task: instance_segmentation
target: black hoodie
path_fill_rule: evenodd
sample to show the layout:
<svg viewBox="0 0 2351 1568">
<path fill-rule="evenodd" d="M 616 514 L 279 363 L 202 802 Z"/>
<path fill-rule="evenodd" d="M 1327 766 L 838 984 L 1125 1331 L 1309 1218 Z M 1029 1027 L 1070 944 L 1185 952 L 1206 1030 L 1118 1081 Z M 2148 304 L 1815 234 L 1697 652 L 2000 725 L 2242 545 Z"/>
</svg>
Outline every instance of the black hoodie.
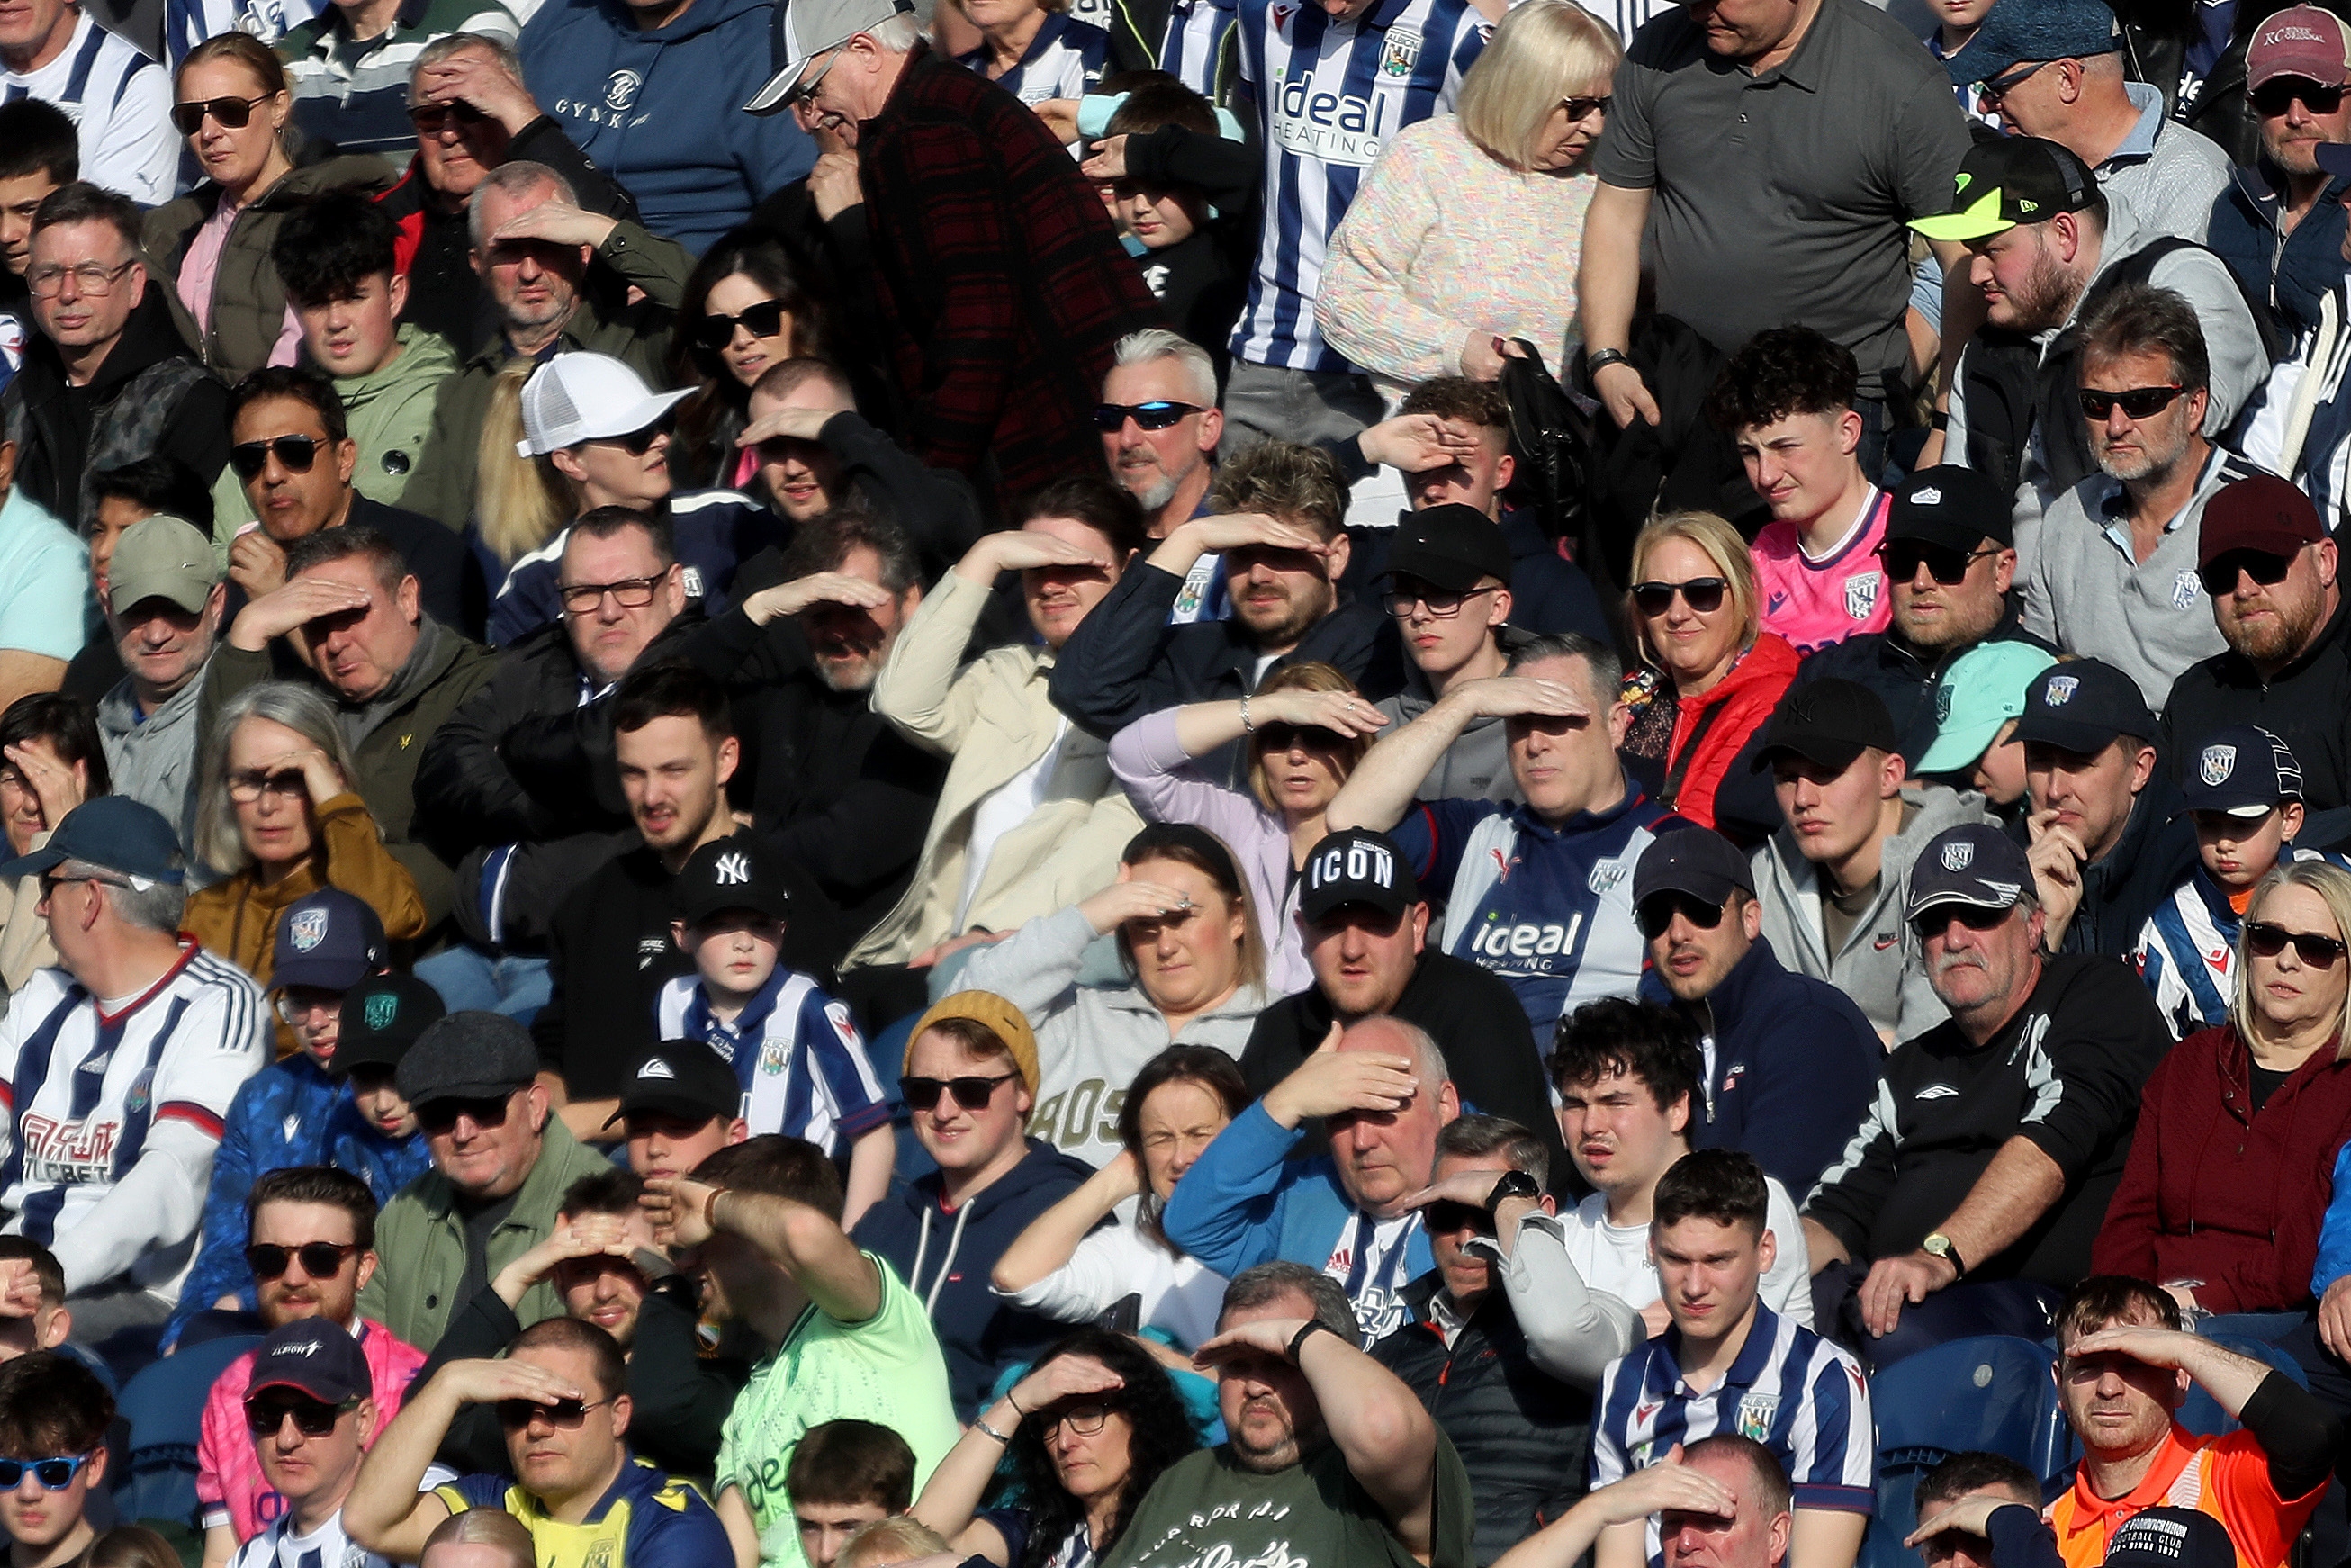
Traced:
<svg viewBox="0 0 2351 1568">
<path fill-rule="evenodd" d="M 2231 649 L 2191 665 L 2176 680 L 2160 721 L 2159 747 L 2170 776 L 2177 780 L 2213 732 L 2231 725 L 2255 724 L 2284 739 L 2301 766 L 2305 803 L 2314 810 L 2351 804 L 2351 733 L 2346 733 L 2346 716 L 2351 713 L 2351 603 L 2339 604 L 2312 647 L 2267 681 L 2244 657 Z"/>
</svg>

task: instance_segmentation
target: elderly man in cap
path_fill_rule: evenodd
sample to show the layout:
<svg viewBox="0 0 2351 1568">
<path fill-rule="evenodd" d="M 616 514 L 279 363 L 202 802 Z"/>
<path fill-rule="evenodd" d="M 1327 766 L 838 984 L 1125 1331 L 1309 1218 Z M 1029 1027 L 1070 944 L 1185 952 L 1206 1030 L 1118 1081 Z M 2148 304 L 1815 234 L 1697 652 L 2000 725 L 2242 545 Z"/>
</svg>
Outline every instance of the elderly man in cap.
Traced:
<svg viewBox="0 0 2351 1568">
<path fill-rule="evenodd" d="M 2025 747 L 2030 852 L 2049 951 L 2120 956 L 2130 952 L 2147 918 L 2195 864 L 2195 838 L 2189 823 L 2176 813 L 2178 788 L 2159 768 L 2156 723 L 2128 674 L 2095 659 L 2079 659 L 2053 665 L 2032 681 L 2014 737 Z"/>
<path fill-rule="evenodd" d="M 2216 197 L 2230 185 L 2232 166 L 2227 154 L 2210 140 L 2168 117 L 2163 91 L 2142 81 L 2126 79 L 2112 9 L 2102 0 L 1997 0 L 1967 46 L 1944 62 L 1954 85 L 1975 86 L 1978 98 L 2012 133 L 2060 142 L 2092 169 L 2111 206 L 2126 210 L 2149 233 L 2201 241 Z"/>
<path fill-rule="evenodd" d="M 991 479 L 1004 496 L 1101 463 L 1101 444 L 1090 416 L 1122 337 L 1165 322 L 1138 270 L 1123 256 L 1104 209 L 1062 146 L 1073 127 L 1057 133 L 1010 94 L 930 48 L 910 0 L 787 0 L 774 8 L 773 77 L 745 108 L 758 115 L 790 110 L 809 133 L 831 132 L 850 148 L 869 233 L 880 326 L 907 410 L 913 448 L 927 464 Z M 820 212 L 855 203 L 830 193 L 823 163 L 811 180 Z"/>
<path fill-rule="evenodd" d="M 1443 952 L 1426 941 L 1431 913 L 1409 866 L 1391 839 L 1367 830 L 1350 828 L 1319 841 L 1304 868 L 1300 916 L 1314 984 L 1267 1007 L 1258 1016 L 1239 1064 L 1251 1094 L 1261 1096 L 1299 1068 L 1335 1028 L 1348 1028 L 1368 1018 L 1390 1016 L 1426 1032 L 1446 1056 L 1463 1100 L 1526 1126 L 1544 1145 L 1553 1172 L 1568 1168 L 1539 1059 L 1483 1048 L 1520 1024 L 1523 1017 L 1507 984 L 1475 964 Z"/>
<path fill-rule="evenodd" d="M 2320 323 L 2320 300 L 2341 282 L 2346 222 L 2343 198 L 2351 180 L 2351 104 L 2344 99 L 2351 81 L 2351 27 L 2337 15 L 2316 5 L 2294 5 L 2262 19 L 2246 47 L 2246 89 L 2261 147 L 2255 164 L 2236 169 L 2211 209 L 2204 242 L 2230 265 L 2281 346 L 2300 338 Z"/>
<path fill-rule="evenodd" d="M 1989 1333 L 2045 1338 L 2058 1294 L 2082 1278 L 2094 1238 L 2125 1166 L 2141 1087 L 2171 1042 L 2147 991 L 2120 960 L 2085 953 L 2044 956 L 2044 915 L 2025 852 L 1993 825 L 1949 829 L 1927 843 L 1911 874 L 1906 912 L 1949 1019 L 1899 1046 L 1886 1061 L 1873 1105 L 1844 1154 L 1804 1202 L 1804 1230 L 1815 1273 L 1815 1322 L 1880 1366 L 1938 1342 Z"/>
<path fill-rule="evenodd" d="M 197 797 L 199 706 L 202 680 L 222 629 L 227 591 L 212 542 L 204 532 L 181 517 L 161 513 L 135 522 L 115 541 L 107 570 L 103 610 L 125 674 L 98 703 L 96 716 L 114 791 L 155 808 L 172 822 L 183 847 L 193 842 Z"/>
<path fill-rule="evenodd" d="M 2183 671 L 2172 686 L 2158 723 L 2158 747 L 2177 769 L 2210 733 L 2231 724 L 2256 724 L 2283 738 L 2301 764 L 2305 801 L 2314 811 L 2351 804 L 2351 736 L 2343 720 L 2351 710 L 2351 644 L 2347 644 L 2337 549 L 2306 494 L 2287 480 L 2260 474 L 2226 486 L 2207 503 L 2200 530 L 2198 570 L 2225 649 Z"/>
<path fill-rule="evenodd" d="M 363 1456 L 381 1423 L 371 1366 L 351 1335 L 331 1322 L 309 1317 L 274 1329 L 256 1354 L 242 1411 L 262 1476 L 284 1504 L 284 1511 L 238 1550 L 231 1568 L 273 1568 L 285 1557 L 349 1564 L 359 1552 L 344 1532 L 340 1514 Z"/>
<path fill-rule="evenodd" d="M 1689 1130 L 1693 1146 L 1741 1149 L 1789 1190 L 1805 1192 L 1844 1147 L 1865 1111 L 1883 1051 L 1867 1017 L 1834 985 L 1784 969 L 1761 933 L 1762 916 L 1747 856 L 1712 830 L 1694 828 L 1663 835 L 1646 849 L 1632 875 L 1635 912 L 1653 962 L 1643 990 L 1664 992 L 1700 1036 L 1706 1074 Z"/>
<path fill-rule="evenodd" d="M 2269 375 L 2269 356 L 2241 287 L 2223 261 L 2199 245 L 2148 225 L 2126 204 L 2111 205 L 2082 156 L 2057 141 L 2017 135 L 1979 141 L 1963 159 L 1949 210 L 1910 225 L 1930 240 L 1961 242 L 1974 254 L 1967 279 L 1982 295 L 1987 324 L 1969 340 L 1951 382 L 1944 444 L 1928 455 L 1985 470 L 2004 491 L 2015 491 L 2020 536 L 2064 491 L 2097 472 L 2080 402 L 2081 319 L 2105 294 L 2126 284 L 2145 284 L 2179 294 L 2197 318 L 2208 366 L 2210 393 L 2199 428 L 2208 437 L 2227 431 Z"/>
<path fill-rule="evenodd" d="M 360 1307 L 412 1344 L 436 1344 L 455 1311 L 476 1294 L 500 1270 L 551 1234 L 563 1195 L 577 1179 L 605 1167 L 608 1162 L 576 1141 L 551 1111 L 549 1090 L 538 1082 L 538 1058 L 527 1030 L 501 1014 L 461 1010 L 430 1025 L 398 1063 L 396 1083 L 425 1137 L 434 1166 L 385 1206 L 380 1228 L 384 1252 L 400 1260 L 400 1267 L 377 1275 L 361 1293 Z M 552 1285 L 541 1281 L 514 1309 L 525 1326 L 562 1313 L 562 1301 Z"/>
<path fill-rule="evenodd" d="M 1499 526 L 1483 511 L 1468 505 L 1448 502 L 1404 514 L 1390 542 L 1381 601 L 1395 623 L 1409 660 L 1404 690 L 1376 705 L 1390 720 L 1400 725 L 1419 717 L 1447 694 L 1468 682 L 1503 674 L 1511 650 L 1528 640 L 1528 633 L 1511 629 L 1513 555 Z M 1509 762 L 1506 726 L 1499 717 L 1480 716 L 1470 720 L 1421 781 L 1416 793 L 1425 799 L 1481 798 L 1508 801 L 1520 798 Z"/>
<path fill-rule="evenodd" d="M 152 808 L 120 796 L 99 796 L 68 812 L 43 847 L 0 868 L 0 878 L 40 877 L 42 905 L 59 967 L 39 970 L 16 996 L 0 1028 L 0 1077 L 7 1108 L 6 1184 L 0 1196 L 11 1228 L 52 1249 L 63 1268 L 78 1339 L 96 1344 L 124 1327 L 162 1322 L 170 1315 L 195 1251 L 203 1194 L 234 1094 L 268 1059 L 269 1023 L 262 992 L 244 972 L 204 953 L 178 929 L 185 895 L 184 862 L 172 825 Z"/>
</svg>

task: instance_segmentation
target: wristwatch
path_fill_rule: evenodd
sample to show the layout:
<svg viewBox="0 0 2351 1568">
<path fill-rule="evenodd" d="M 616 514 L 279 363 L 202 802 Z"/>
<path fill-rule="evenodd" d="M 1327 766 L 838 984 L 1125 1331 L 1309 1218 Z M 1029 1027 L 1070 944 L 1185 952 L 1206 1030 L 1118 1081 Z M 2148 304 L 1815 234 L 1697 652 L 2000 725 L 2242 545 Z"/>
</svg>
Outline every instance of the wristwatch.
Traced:
<svg viewBox="0 0 2351 1568">
<path fill-rule="evenodd" d="M 1967 1270 L 1965 1262 L 1949 1237 L 1937 1231 L 1927 1236 L 1921 1243 L 1921 1249 L 1930 1256 L 1949 1262 L 1955 1270 L 1954 1282 L 1965 1276 Z"/>
<path fill-rule="evenodd" d="M 1512 1169 L 1502 1174 L 1489 1194 L 1484 1206 L 1490 1215 L 1506 1197 L 1519 1197 L 1531 1202 L 1540 1201 L 1542 1189 L 1531 1175 L 1521 1170 Z"/>
</svg>

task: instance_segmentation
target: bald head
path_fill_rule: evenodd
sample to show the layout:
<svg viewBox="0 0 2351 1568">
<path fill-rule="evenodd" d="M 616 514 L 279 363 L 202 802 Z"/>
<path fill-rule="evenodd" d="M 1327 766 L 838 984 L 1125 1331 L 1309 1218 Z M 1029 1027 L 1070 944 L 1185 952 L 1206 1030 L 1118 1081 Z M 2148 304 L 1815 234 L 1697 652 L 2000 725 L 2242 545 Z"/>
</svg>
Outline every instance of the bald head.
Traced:
<svg viewBox="0 0 2351 1568">
<path fill-rule="evenodd" d="M 1343 1031 L 1336 1048 L 1339 1052 L 1376 1052 L 1409 1060 L 1416 1082 L 1413 1099 L 1392 1109 L 1349 1110 L 1324 1118 L 1341 1183 L 1357 1207 L 1383 1219 L 1403 1211 L 1402 1200 L 1426 1184 L 1434 1170 L 1438 1133 L 1459 1115 L 1459 1102 L 1441 1051 L 1427 1032 L 1384 1014 L 1359 1021 Z"/>
<path fill-rule="evenodd" d="M 1412 1057 L 1424 1097 L 1449 1081 L 1449 1069 L 1442 1051 L 1431 1036 L 1418 1027 L 1388 1014 L 1364 1019 L 1344 1030 L 1338 1046 L 1339 1051 L 1373 1051 Z"/>
</svg>

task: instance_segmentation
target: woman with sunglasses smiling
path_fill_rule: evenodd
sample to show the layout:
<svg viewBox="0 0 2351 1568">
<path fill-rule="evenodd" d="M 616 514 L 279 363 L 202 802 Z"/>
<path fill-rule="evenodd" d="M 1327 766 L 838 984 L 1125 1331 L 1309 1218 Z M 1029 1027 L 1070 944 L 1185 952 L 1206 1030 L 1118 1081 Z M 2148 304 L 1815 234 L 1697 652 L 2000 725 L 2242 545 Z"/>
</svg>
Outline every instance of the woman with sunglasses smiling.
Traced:
<svg viewBox="0 0 2351 1568">
<path fill-rule="evenodd" d="M 1266 924 L 1268 983 L 1277 996 L 1306 989 L 1313 980 L 1293 911 L 1297 875 L 1312 846 L 1327 834 L 1324 810 L 1388 721 L 1334 665 L 1309 662 L 1276 669 L 1254 692 L 1237 701 L 1192 704 L 1146 716 L 1119 732 L 1109 748 L 1112 769 L 1145 821 L 1196 823 L 1226 842 L 1248 874 L 1251 894 Z M 1237 741 L 1244 743 L 1249 759 L 1249 794 L 1228 789 L 1204 774 L 1194 759 L 1213 755 Z"/>
<path fill-rule="evenodd" d="M 935 1469 L 911 1512 L 951 1542 L 955 1552 L 1008 1568 L 1091 1568 L 1113 1549 L 1142 1499 L 1165 1469 L 1200 1447 L 1199 1432 L 1174 1381 L 1143 1341 L 1092 1328 L 1073 1333 L 1052 1347 L 973 1424 Z M 1009 1467 L 1017 1485 L 1007 1506 L 980 1509 L 1000 1466 Z"/>
<path fill-rule="evenodd" d="M 679 408 L 669 461 L 680 485 L 746 487 L 758 471 L 757 450 L 737 450 L 736 439 L 747 426 L 749 391 L 768 370 L 792 358 L 832 359 L 831 300 L 780 241 L 755 231 L 737 230 L 706 252 L 686 284 L 669 345 L 666 368 L 670 385 L 695 388 Z"/>
<path fill-rule="evenodd" d="M 1635 716 L 1621 750 L 1628 772 L 1662 804 L 1699 825 L 1760 837 L 1781 820 L 1769 779 L 1745 766 L 1749 747 L 1795 676 L 1799 656 L 1782 637 L 1761 630 L 1756 582 L 1748 547 L 1734 528 L 1714 514 L 1684 511 L 1647 524 L 1633 543 L 1626 614 L 1646 668 L 1628 674 L 1622 695 Z"/>
<path fill-rule="evenodd" d="M 2092 1270 L 2160 1282 L 2189 1314 L 2307 1311 L 2315 1268 L 2322 1281 L 2351 1271 L 2351 1172 L 2337 1162 L 2351 1119 L 2351 972 L 2344 942 L 2351 934 L 2351 872 L 2314 859 L 2279 865 L 2253 889 L 2235 949 L 2235 985 L 2226 1023 L 2191 1034 L 2170 1051 L 2143 1088 L 2129 1157 L 2091 1255 Z M 2325 1291 L 2335 1316 L 2337 1354 L 2351 1350 L 2340 1331 L 2351 1286 Z"/>
<path fill-rule="evenodd" d="M 147 214 L 144 248 L 173 287 L 199 329 L 204 363 L 232 384 L 265 364 L 291 365 L 300 342 L 300 329 L 270 253 L 287 215 L 315 193 L 355 185 L 373 192 L 391 183 L 392 169 L 376 156 L 338 156 L 297 170 L 283 135 L 293 105 L 284 68 L 270 47 L 246 34 L 228 30 L 196 46 L 179 65 L 172 118 L 206 180 L 193 192 Z"/>
<path fill-rule="evenodd" d="M 309 686 L 269 680 L 247 688 L 227 701 L 215 720 L 203 758 L 194 851 L 221 880 L 189 895 L 183 924 L 204 947 L 243 968 L 266 988 L 271 983 L 277 925 L 288 907 L 324 886 L 337 886 L 366 902 L 393 941 L 421 937 L 427 920 L 413 875 L 386 850 L 381 831 L 351 783 L 357 771 L 328 701 Z M 298 1050 L 290 1028 L 280 1026 L 277 1055 Z"/>
</svg>

